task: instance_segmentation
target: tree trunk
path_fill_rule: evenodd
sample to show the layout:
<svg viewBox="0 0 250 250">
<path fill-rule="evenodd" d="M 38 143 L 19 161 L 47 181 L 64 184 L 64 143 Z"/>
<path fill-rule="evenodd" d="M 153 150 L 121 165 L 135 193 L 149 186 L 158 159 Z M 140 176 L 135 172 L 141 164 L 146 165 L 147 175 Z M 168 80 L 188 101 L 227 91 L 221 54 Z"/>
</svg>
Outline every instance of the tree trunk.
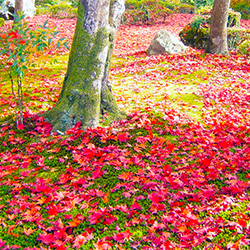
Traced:
<svg viewBox="0 0 250 250">
<path fill-rule="evenodd" d="M 15 0 L 15 13 L 16 15 L 21 12 L 23 11 L 23 0 Z"/>
<path fill-rule="evenodd" d="M 230 2 L 230 0 L 215 0 L 214 3 L 212 12 L 211 17 L 210 31 L 208 45 L 205 52 L 207 53 L 218 54 L 226 54 L 228 49 L 227 44 L 227 26 L 228 14 Z"/>
<path fill-rule="evenodd" d="M 197 14 L 197 0 L 194 0 L 194 13 Z"/>
<path fill-rule="evenodd" d="M 119 117 L 120 113 L 113 96 L 108 81 L 108 74 L 115 36 L 123 13 L 125 9 L 124 4 L 124 0 L 80 0 L 78 10 L 78 18 L 69 59 L 67 72 L 64 81 L 62 89 L 57 103 L 52 109 L 42 114 L 52 125 L 54 131 L 59 131 L 64 132 L 68 129 L 75 126 L 76 122 L 81 122 L 84 129 L 90 127 L 96 127 L 99 123 L 100 112 L 108 112 L 114 117 Z"/>
<path fill-rule="evenodd" d="M 27 17 L 33 17 L 35 13 L 35 0 L 15 0 L 15 14 L 18 14 L 18 12 L 23 12 L 23 14 Z"/>
</svg>

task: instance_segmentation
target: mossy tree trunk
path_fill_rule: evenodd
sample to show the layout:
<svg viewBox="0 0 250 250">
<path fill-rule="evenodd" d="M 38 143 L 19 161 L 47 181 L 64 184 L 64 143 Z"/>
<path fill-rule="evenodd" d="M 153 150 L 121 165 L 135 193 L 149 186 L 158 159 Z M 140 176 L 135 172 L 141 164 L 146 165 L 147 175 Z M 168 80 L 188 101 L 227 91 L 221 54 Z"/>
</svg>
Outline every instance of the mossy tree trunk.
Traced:
<svg viewBox="0 0 250 250">
<path fill-rule="evenodd" d="M 108 82 L 108 75 L 115 36 L 123 13 L 125 9 L 124 4 L 124 0 L 80 0 L 78 10 L 78 18 L 69 59 L 67 72 L 64 81 L 62 89 L 57 103 L 52 109 L 42 114 L 52 125 L 54 131 L 58 130 L 63 132 L 72 127 L 78 122 L 81 122 L 84 129 L 90 127 L 96 127 L 99 122 L 100 113 L 110 113 L 112 117 L 119 117 L 120 113 Z"/>
<path fill-rule="evenodd" d="M 206 53 L 219 54 L 226 54 L 228 50 L 227 41 L 227 27 L 228 13 L 230 4 L 230 0 L 215 0 L 214 3 L 212 12 L 211 17 L 210 31 L 208 44 L 206 49 Z"/>
</svg>

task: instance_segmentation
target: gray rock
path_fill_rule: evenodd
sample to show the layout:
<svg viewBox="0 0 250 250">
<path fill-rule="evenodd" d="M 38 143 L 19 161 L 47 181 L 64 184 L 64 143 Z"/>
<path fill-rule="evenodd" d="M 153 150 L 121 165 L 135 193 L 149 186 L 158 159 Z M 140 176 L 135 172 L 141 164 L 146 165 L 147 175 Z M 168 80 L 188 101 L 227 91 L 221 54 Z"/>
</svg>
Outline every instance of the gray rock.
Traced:
<svg viewBox="0 0 250 250">
<path fill-rule="evenodd" d="M 148 49 L 147 52 L 148 55 L 156 55 L 164 53 L 165 54 L 172 54 L 181 53 L 185 52 L 187 47 L 176 37 L 169 32 L 165 30 L 159 30 L 151 43 L 151 44 Z"/>
</svg>

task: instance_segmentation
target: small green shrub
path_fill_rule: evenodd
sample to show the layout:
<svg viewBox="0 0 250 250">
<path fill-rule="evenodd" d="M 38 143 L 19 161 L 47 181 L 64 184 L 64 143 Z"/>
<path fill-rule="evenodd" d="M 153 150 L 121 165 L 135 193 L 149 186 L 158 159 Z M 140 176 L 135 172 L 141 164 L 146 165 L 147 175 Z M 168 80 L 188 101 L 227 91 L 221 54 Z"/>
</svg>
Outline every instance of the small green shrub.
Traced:
<svg viewBox="0 0 250 250">
<path fill-rule="evenodd" d="M 194 6 L 193 6 L 189 4 L 181 4 L 177 6 L 176 6 L 174 10 L 174 12 L 179 13 L 184 13 L 193 14 L 194 12 Z"/>
<path fill-rule="evenodd" d="M 126 8 L 126 10 L 123 22 L 129 24 L 138 24 L 136 25 L 145 24 L 153 24 L 157 22 L 160 22 L 165 21 L 166 17 L 170 15 L 176 7 L 175 3 L 166 2 L 161 0 L 151 1 L 153 0 L 143 0 L 139 1 L 133 0 L 129 0 L 125 2 Z"/>
<path fill-rule="evenodd" d="M 241 13 L 239 12 L 235 12 L 237 11 L 230 10 L 228 14 L 228 20 L 227 27 L 240 27 Z"/>
<path fill-rule="evenodd" d="M 215 0 L 181 0 L 182 3 L 190 4 L 191 5 L 195 5 L 195 1 L 197 6 L 199 8 L 201 8 L 207 6 L 212 6 L 214 1 Z"/>
<path fill-rule="evenodd" d="M 72 18 L 76 17 L 77 13 L 77 8 L 72 7 L 69 3 L 63 2 L 61 2 L 55 5 L 52 5 L 49 9 L 49 11 L 52 17 L 59 18 Z"/>
<path fill-rule="evenodd" d="M 48 4 L 44 5 L 38 5 L 36 8 L 36 15 L 45 15 L 49 12 L 49 8 L 52 6 Z"/>
<path fill-rule="evenodd" d="M 53 40 L 59 32 L 46 26 L 47 25 L 47 21 L 34 31 L 27 21 L 25 21 L 25 15 L 14 15 L 15 21 L 11 27 L 7 29 L 1 28 L 0 31 L 0 55 L 1 59 L 0 64 L 0 69 L 5 71 L 8 74 L 15 106 L 14 105 L 16 123 L 17 127 L 22 128 L 24 116 L 24 100 L 23 85 L 25 81 L 25 75 L 29 69 L 35 66 L 39 61 L 48 59 L 51 49 L 56 49 Z M 64 38 L 58 39 L 58 45 L 60 45 L 60 41 L 64 40 Z"/>
<path fill-rule="evenodd" d="M 58 0 L 36 0 L 36 6 L 43 6 L 50 5 L 50 6 L 58 4 Z"/>
<path fill-rule="evenodd" d="M 235 49 L 236 48 L 242 43 L 246 40 L 249 39 L 250 39 L 250 30 L 248 30 L 241 28 L 237 28 L 232 27 L 234 28 L 228 28 L 227 32 L 228 34 L 228 49 L 231 50 Z"/>
<path fill-rule="evenodd" d="M 202 7 L 197 10 L 197 14 L 204 15 L 211 15 L 212 9 L 212 7 L 210 6 L 205 6 L 203 7 Z"/>
<path fill-rule="evenodd" d="M 238 46 L 238 50 L 237 48 L 238 53 L 246 55 L 250 55 L 250 39 L 248 39 L 246 40 Z"/>
</svg>

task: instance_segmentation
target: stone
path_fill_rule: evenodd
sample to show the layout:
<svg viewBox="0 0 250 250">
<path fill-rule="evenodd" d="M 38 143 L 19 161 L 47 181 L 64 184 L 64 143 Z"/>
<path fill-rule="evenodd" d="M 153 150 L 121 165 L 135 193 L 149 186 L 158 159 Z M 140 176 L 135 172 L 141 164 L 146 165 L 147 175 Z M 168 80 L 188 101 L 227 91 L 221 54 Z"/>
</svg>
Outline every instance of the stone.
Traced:
<svg viewBox="0 0 250 250">
<path fill-rule="evenodd" d="M 159 30 L 155 36 L 149 47 L 146 54 L 151 55 L 168 54 L 174 54 L 183 53 L 185 52 L 187 47 L 176 37 L 169 32 L 165 30 Z"/>
</svg>

